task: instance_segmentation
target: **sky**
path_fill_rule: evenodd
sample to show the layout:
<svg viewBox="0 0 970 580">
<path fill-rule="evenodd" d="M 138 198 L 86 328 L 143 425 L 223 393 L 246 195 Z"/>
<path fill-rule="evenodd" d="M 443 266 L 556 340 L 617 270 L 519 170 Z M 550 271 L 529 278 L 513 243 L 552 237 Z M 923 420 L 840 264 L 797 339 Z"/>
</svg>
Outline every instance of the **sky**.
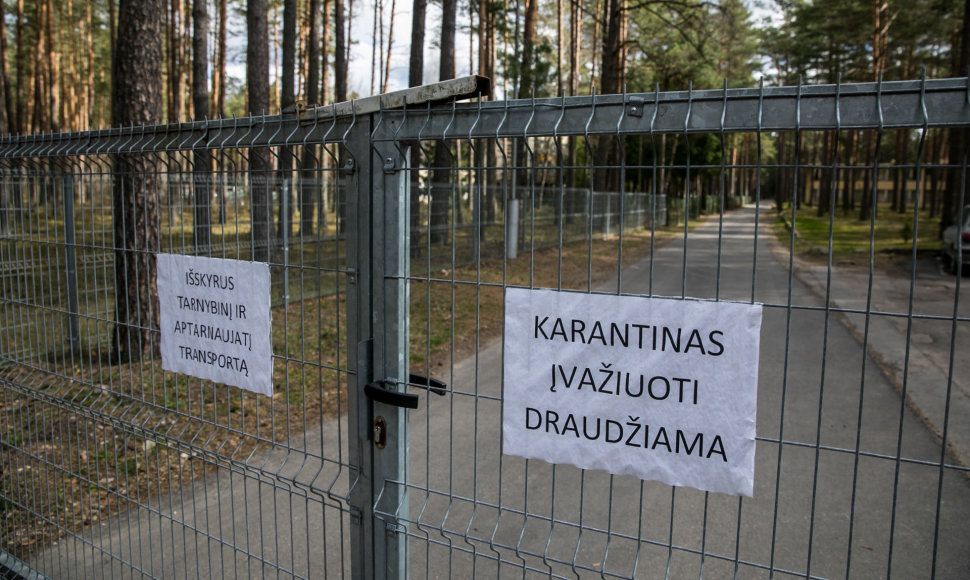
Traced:
<svg viewBox="0 0 970 580">
<path fill-rule="evenodd" d="M 373 3 L 368 1 L 355 0 L 351 37 L 354 42 L 348 74 L 348 91 L 359 97 L 369 96 L 371 92 L 371 76 L 373 20 Z M 396 4 L 388 91 L 407 88 L 411 29 L 411 3 L 405 0 Z M 437 79 L 440 54 L 438 49 L 441 9 L 438 3 L 429 3 L 426 18 L 424 83 L 429 83 Z M 245 64 L 246 40 L 244 16 L 236 13 L 229 16 L 229 56 L 227 64 L 228 75 L 242 81 L 245 77 Z M 462 31 L 460 22 L 457 40 L 456 55 L 457 77 L 469 75 L 469 48 L 467 32 L 467 18 Z M 390 0 L 386 1 L 384 22 L 386 31 L 390 17 Z M 281 54 L 274 55 L 271 50 L 270 59 L 271 66 L 281 60 Z M 271 72 L 270 83 L 274 82 L 279 73 L 278 69 Z"/>
<path fill-rule="evenodd" d="M 359 98 L 371 95 L 371 76 L 373 20 L 373 0 L 355 0 L 351 36 L 354 42 L 348 74 L 348 91 Z M 407 87 L 411 29 L 411 2 L 407 0 L 395 0 L 395 21 L 388 88 L 389 92 Z M 434 82 L 438 77 L 438 67 L 440 55 L 438 48 L 441 12 L 439 3 L 429 1 L 427 9 L 425 48 L 424 84 Z M 240 80 L 245 79 L 245 23 L 242 14 L 234 13 L 230 15 L 228 74 Z M 459 12 L 456 43 L 456 72 L 458 77 L 476 73 L 469 68 L 469 55 L 472 48 L 469 43 L 467 13 Z M 752 21 L 757 25 L 774 19 L 778 13 L 774 0 L 745 0 L 752 15 Z M 385 32 L 390 20 L 390 0 L 385 0 L 384 15 Z M 278 63 L 282 55 L 270 53 L 270 64 Z M 503 95 L 502 87 L 496 87 L 493 92 L 498 96 Z M 270 74 L 272 83 L 279 73 L 278 68 Z M 281 12 L 278 23 L 281 27 Z"/>
</svg>

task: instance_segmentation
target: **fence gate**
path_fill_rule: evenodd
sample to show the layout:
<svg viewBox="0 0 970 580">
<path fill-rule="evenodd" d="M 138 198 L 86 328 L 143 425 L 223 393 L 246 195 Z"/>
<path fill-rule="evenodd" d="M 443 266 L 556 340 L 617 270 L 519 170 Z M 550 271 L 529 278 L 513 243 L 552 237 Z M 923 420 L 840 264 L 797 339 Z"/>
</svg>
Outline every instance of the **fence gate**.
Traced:
<svg viewBox="0 0 970 580">
<path fill-rule="evenodd" d="M 940 214 L 966 202 L 967 156 L 959 137 L 970 127 L 970 83 L 959 79 L 460 102 L 488 91 L 484 80 L 472 77 L 290 115 L 0 139 L 0 569 L 27 577 L 671 577 L 950 578 L 970 575 L 965 523 L 970 517 L 969 360 L 960 354 L 970 339 L 960 240 L 953 260 L 936 261 Z M 753 497 L 733 496 L 502 454 L 504 396 L 522 377 L 503 375 L 504 300 L 510 288 L 762 305 Z M 272 396 L 161 369 L 157 301 L 138 284 L 150 284 L 159 252 L 269 263 L 271 275 Z M 680 449 L 679 439 L 638 445 L 644 463 Z M 574 433 L 546 423 L 543 434 L 567 445 Z M 661 399 L 630 398 L 630 418 Z"/>
</svg>

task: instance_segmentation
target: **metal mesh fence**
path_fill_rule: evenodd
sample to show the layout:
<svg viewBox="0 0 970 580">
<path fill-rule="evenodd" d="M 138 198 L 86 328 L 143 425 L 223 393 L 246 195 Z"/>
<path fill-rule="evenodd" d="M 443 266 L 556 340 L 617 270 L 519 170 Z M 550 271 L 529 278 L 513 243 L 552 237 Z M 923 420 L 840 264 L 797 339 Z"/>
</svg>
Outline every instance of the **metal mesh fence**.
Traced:
<svg viewBox="0 0 970 580">
<path fill-rule="evenodd" d="M 317 110 L 302 117 L 271 117 L 70 135 L 9 138 L 0 143 L 0 386 L 3 553 L 48 576 L 191 576 L 636 577 L 959 577 L 970 568 L 962 532 L 970 512 L 967 364 L 960 355 L 969 328 L 961 281 L 936 262 L 938 224 L 947 196 L 963 207 L 968 162 L 945 147 L 950 133 L 970 126 L 970 84 L 960 79 L 441 104 L 384 98 Z M 739 498 L 501 454 L 503 387 L 503 297 L 510 287 L 763 304 L 754 498 Z M 118 154 L 151 155 L 154 213 L 159 252 L 268 261 L 272 280 L 273 397 L 162 370 L 152 343 L 139 361 L 119 360 L 115 351 L 118 261 Z M 418 397 L 413 411 L 368 398 L 374 386 Z"/>
<path fill-rule="evenodd" d="M 273 171 L 254 176 L 247 161 L 253 149 L 239 141 L 201 150 L 196 136 L 184 126 L 172 126 L 145 133 L 114 132 L 97 146 L 71 135 L 8 142 L 2 184 L 0 259 L 3 265 L 0 349 L 2 353 L 4 550 L 27 560 L 40 572 L 55 577 L 120 574 L 165 577 L 205 575 L 259 576 L 274 573 L 307 577 L 320 570 L 335 576 L 349 571 L 342 539 L 349 524 L 347 498 L 357 468 L 347 463 L 346 442 L 339 434 L 345 420 L 347 359 L 345 347 L 345 251 L 336 220 L 326 215 L 345 186 L 332 168 L 333 145 L 308 146 L 297 152 L 310 165 L 297 172 Z M 137 223 L 139 237 L 156 236 L 158 252 L 250 260 L 262 251 L 272 267 L 273 398 L 161 370 L 157 330 L 142 360 L 118 360 L 116 339 L 117 259 L 125 251 L 114 231 L 125 218 Z M 113 209 L 112 196 L 123 195 L 124 179 L 115 168 L 118 152 L 149 151 L 153 175 L 146 195 L 155 207 L 147 225 L 140 210 L 121 216 Z M 263 188 L 264 212 L 273 217 L 260 238 L 253 229 L 253 188 Z M 209 197 L 208 236 L 200 243 L 195 190 L 205 188 Z M 296 200 L 306 203 L 315 218 L 281 226 Z M 191 149 L 211 155 L 202 167 Z M 147 136 L 157 139 L 150 147 L 138 141 Z M 280 150 L 273 150 L 274 165 L 280 165 Z M 274 128 L 264 123 L 254 134 Z"/>
</svg>

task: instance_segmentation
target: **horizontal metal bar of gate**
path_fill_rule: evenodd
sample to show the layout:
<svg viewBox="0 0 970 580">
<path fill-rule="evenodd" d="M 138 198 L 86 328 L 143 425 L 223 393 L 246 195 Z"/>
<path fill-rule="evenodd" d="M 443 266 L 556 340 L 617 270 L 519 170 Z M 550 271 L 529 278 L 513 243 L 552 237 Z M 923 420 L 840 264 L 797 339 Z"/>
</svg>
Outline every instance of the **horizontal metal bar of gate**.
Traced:
<svg viewBox="0 0 970 580">
<path fill-rule="evenodd" d="M 970 88 L 966 78 L 786 87 L 684 91 L 498 101 L 487 101 L 476 104 L 453 104 L 452 111 L 443 113 L 438 105 L 430 118 L 424 109 L 432 104 L 415 105 L 399 113 L 401 98 L 369 101 L 366 107 L 355 104 L 311 109 L 298 116 L 291 114 L 181 123 L 156 127 L 133 127 L 69 134 L 0 137 L 0 158 L 33 157 L 60 157 L 81 154 L 110 154 L 126 152 L 151 152 L 340 142 L 355 117 L 378 113 L 387 118 L 378 140 L 390 138 L 409 140 L 432 137 L 449 139 L 562 135 L 642 134 L 806 130 L 963 126 L 967 122 Z M 482 90 L 480 79 L 468 76 L 452 89 L 474 95 Z"/>
<path fill-rule="evenodd" d="M 453 105 L 451 114 L 437 114 L 429 117 L 419 112 L 387 111 L 386 133 L 376 138 L 414 139 L 427 138 L 485 138 L 614 134 L 618 135 L 807 130 L 962 126 L 967 123 L 970 104 L 970 87 L 965 79 L 958 79 L 789 87 L 764 87 L 760 89 L 735 89 L 511 100 L 470 105 Z"/>
</svg>

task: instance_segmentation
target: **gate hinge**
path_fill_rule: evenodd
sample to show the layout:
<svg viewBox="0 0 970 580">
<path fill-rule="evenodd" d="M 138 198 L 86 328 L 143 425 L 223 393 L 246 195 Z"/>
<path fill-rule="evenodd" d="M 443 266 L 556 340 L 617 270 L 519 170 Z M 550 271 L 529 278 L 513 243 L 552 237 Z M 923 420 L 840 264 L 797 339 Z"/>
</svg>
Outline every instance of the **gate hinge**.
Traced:
<svg viewBox="0 0 970 580">
<path fill-rule="evenodd" d="M 413 394 L 390 389 L 401 383 L 395 379 L 385 379 L 366 384 L 364 388 L 366 396 L 372 400 L 393 406 L 414 409 L 418 408 L 418 396 Z M 407 385 L 424 389 L 444 397 L 448 389 L 446 383 L 437 379 L 415 374 L 410 374 Z"/>
</svg>

